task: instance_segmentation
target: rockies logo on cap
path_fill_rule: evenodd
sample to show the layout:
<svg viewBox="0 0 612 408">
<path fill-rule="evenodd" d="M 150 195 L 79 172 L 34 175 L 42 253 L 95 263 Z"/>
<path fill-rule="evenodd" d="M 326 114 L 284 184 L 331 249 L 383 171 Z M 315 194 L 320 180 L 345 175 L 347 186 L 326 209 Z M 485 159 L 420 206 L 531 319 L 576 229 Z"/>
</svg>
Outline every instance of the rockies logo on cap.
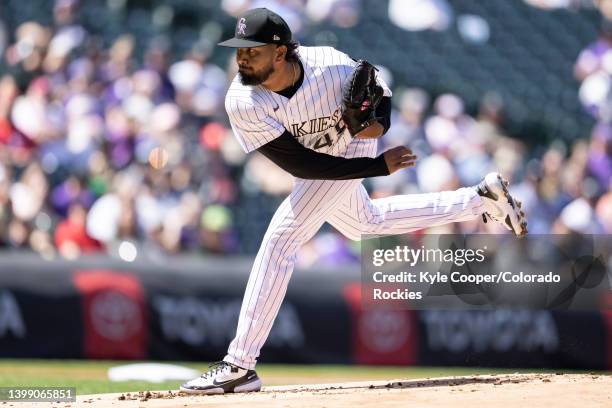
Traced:
<svg viewBox="0 0 612 408">
<path fill-rule="evenodd" d="M 246 19 L 241 17 L 237 24 L 236 35 L 241 35 L 243 36 L 247 34 L 245 34 L 246 26 Z"/>
</svg>

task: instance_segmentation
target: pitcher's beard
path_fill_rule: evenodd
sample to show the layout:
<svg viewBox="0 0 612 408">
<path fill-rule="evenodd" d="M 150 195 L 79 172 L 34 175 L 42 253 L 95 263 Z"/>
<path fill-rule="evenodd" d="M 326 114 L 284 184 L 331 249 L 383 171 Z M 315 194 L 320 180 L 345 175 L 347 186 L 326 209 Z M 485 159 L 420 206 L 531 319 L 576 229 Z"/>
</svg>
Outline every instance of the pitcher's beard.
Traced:
<svg viewBox="0 0 612 408">
<path fill-rule="evenodd" d="M 261 84 L 266 81 L 269 77 L 274 71 L 274 67 L 270 66 L 269 68 L 264 70 L 261 72 L 246 73 L 239 71 L 240 81 L 243 85 L 256 86 Z"/>
</svg>

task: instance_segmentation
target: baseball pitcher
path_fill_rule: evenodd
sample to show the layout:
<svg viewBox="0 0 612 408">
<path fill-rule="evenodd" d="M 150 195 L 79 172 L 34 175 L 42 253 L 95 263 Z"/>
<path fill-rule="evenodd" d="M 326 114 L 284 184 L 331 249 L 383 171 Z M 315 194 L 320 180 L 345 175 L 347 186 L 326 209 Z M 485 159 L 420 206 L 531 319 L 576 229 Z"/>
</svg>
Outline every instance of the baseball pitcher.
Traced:
<svg viewBox="0 0 612 408">
<path fill-rule="evenodd" d="M 372 200 L 361 183 L 364 178 L 388 175 L 401 169 L 413 166 L 417 158 L 408 147 L 399 146 L 377 156 L 377 141 L 390 127 L 391 91 L 378 75 L 376 68 L 366 61 L 356 61 L 332 47 L 303 47 L 293 40 L 291 30 L 282 18 L 266 8 L 247 10 L 237 21 L 234 37 L 218 45 L 235 48 L 239 70 L 227 93 L 225 105 L 233 132 L 245 152 L 258 151 L 295 177 L 293 190 L 276 211 L 264 236 L 252 268 L 244 296 L 236 334 L 223 361 L 213 364 L 209 371 L 181 386 L 183 392 L 207 394 L 260 391 L 261 382 L 255 370 L 257 360 L 283 301 L 293 270 L 297 251 L 327 222 L 351 240 L 360 240 L 363 234 L 402 234 L 425 228 L 482 217 L 499 222 L 519 237 L 527 233 L 526 219 L 519 203 L 508 193 L 507 182 L 497 173 L 488 173 L 477 186 L 429 194 L 400 195 Z"/>
</svg>

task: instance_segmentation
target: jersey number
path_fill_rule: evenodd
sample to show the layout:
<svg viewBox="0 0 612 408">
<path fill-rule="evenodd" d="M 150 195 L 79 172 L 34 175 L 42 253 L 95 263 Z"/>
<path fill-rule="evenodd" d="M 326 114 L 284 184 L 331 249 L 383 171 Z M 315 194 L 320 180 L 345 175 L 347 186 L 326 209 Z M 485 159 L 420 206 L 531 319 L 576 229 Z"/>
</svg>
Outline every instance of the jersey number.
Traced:
<svg viewBox="0 0 612 408">
<path fill-rule="evenodd" d="M 327 146 L 331 146 L 332 142 L 330 134 L 326 133 L 320 138 L 316 142 L 313 147 L 314 150 L 317 150 Z M 334 127 L 337 133 L 337 140 L 339 140 L 346 128 L 341 120 Z"/>
<path fill-rule="evenodd" d="M 325 133 L 322 137 L 318 139 L 313 147 L 314 150 L 317 150 L 327 146 L 331 146 L 332 144 L 331 138 L 329 134 Z"/>
</svg>

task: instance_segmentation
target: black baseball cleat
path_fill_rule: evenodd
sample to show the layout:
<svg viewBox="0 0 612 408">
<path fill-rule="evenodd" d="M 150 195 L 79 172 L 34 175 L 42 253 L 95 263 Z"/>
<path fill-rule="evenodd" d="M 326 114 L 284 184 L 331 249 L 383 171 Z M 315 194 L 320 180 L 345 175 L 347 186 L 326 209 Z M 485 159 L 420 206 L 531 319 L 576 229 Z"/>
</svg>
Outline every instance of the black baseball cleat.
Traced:
<svg viewBox="0 0 612 408">
<path fill-rule="evenodd" d="M 180 390 L 182 392 L 193 394 L 213 394 L 236 393 L 261 391 L 261 381 L 254 370 L 249 370 L 241 368 L 225 361 L 210 364 L 210 370 L 197 378 L 189 381 L 181 385 Z"/>
<path fill-rule="evenodd" d="M 486 175 L 480 183 L 476 187 L 477 192 L 483 199 L 486 211 L 482 214 L 485 224 L 487 221 L 487 216 L 491 219 L 501 224 L 506 228 L 514 233 L 518 237 L 523 237 L 528 233 L 526 215 L 521 209 L 522 205 L 520 201 L 514 199 L 510 194 L 508 190 L 509 183 L 499 173 L 493 172 Z"/>
</svg>

